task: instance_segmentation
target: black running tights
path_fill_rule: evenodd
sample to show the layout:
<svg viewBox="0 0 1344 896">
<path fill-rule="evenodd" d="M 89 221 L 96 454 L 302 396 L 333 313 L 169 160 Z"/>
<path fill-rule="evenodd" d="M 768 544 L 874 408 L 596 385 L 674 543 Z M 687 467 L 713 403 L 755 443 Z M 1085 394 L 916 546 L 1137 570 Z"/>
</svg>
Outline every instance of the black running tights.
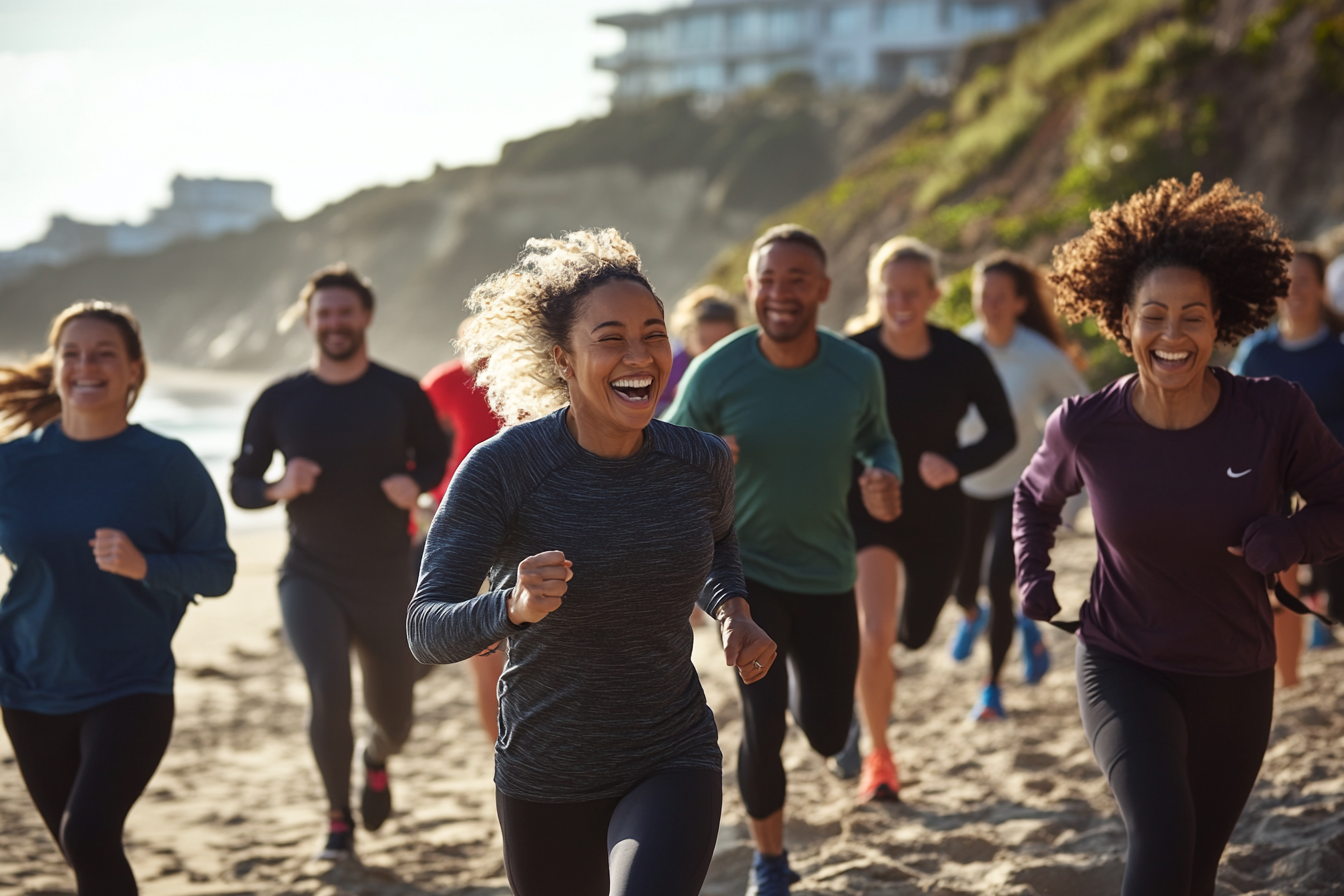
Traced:
<svg viewBox="0 0 1344 896">
<path fill-rule="evenodd" d="M 122 843 L 124 820 L 156 770 L 170 740 L 174 710 L 173 695 L 139 694 L 120 698 L 78 713 L 55 715 L 5 708 L 2 716 L 22 777 L 42 818 L 74 872 L 79 896 L 133 896 L 138 889 Z"/>
<path fill-rule="evenodd" d="M 990 599 L 989 638 L 991 651 L 990 680 L 996 684 L 1013 640 L 1015 621 L 1011 592 L 1015 579 L 1014 545 L 1011 532 L 1013 495 L 987 501 L 968 497 L 965 506 L 966 530 L 964 552 L 955 593 L 957 602 L 965 611 L 978 610 L 977 595 L 982 580 L 987 586 Z M 990 543 L 987 572 L 985 567 L 987 539 Z"/>
<path fill-rule="evenodd" d="M 1079 642 L 1077 653 L 1077 678 L 1082 723 L 1097 760 L 1117 800 L 1128 832 L 1128 849 L 1122 896 L 1213 896 L 1219 860 L 1255 783 L 1267 745 L 1273 708 L 1274 668 L 1242 676 L 1202 676 L 1157 671 Z"/>
<path fill-rule="evenodd" d="M 497 810 L 503 836 L 506 875 L 516 896 L 697 896 L 708 871 L 718 833 L 722 800 L 722 774 L 712 769 L 682 769 L 655 774 L 622 797 L 575 803 L 541 803 L 518 800 L 496 791 Z"/>
<path fill-rule="evenodd" d="M 815 751 L 824 756 L 834 755 L 844 749 L 853 717 L 854 691 L 859 652 L 857 608 L 853 591 L 831 595 L 806 595 L 784 592 L 750 580 L 746 582 L 752 619 L 777 643 L 778 656 L 767 675 L 748 686 L 738 679 L 743 708 L 743 735 L 738 756 L 738 781 L 748 815 L 763 820 L 785 806 L 786 778 L 781 752 L 787 729 L 786 712 L 790 712 Z"/>
</svg>

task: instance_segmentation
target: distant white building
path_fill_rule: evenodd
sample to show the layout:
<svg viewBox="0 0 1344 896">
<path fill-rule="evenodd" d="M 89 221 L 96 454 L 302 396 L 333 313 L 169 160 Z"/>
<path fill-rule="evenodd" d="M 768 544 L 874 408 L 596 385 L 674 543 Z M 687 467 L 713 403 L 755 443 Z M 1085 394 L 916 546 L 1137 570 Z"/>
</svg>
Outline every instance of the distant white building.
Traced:
<svg viewBox="0 0 1344 896">
<path fill-rule="evenodd" d="M 180 240 L 190 238 L 210 238 L 229 233 L 250 231 L 262 223 L 280 217 L 274 205 L 272 185 L 264 182 L 218 179 L 191 179 L 179 175 L 171 182 L 172 200 L 167 207 L 153 210 L 150 219 L 141 225 L 122 223 L 103 225 L 82 223 L 63 215 L 53 216 L 47 234 L 40 240 L 12 251 L 0 252 L 0 284 L 15 280 L 39 265 L 60 266 L 94 255 L 147 255 Z"/>
<path fill-rule="evenodd" d="M 614 72 L 619 77 L 612 101 L 625 104 L 686 92 L 723 96 L 766 84 L 782 72 L 810 72 L 824 89 L 894 89 L 911 82 L 934 83 L 946 75 L 955 51 L 974 38 L 1013 31 L 1041 17 L 1039 0 L 692 0 L 691 4 L 652 13 L 632 13 L 599 17 L 597 23 L 624 29 L 627 43 L 620 53 L 595 60 L 596 67 Z"/>
</svg>

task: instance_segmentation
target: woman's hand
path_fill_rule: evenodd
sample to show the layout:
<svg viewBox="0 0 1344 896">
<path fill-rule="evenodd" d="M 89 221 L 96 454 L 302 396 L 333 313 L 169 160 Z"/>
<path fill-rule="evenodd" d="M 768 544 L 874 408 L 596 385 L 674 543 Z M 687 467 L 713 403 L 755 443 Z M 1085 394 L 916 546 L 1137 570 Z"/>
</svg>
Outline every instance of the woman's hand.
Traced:
<svg viewBox="0 0 1344 896">
<path fill-rule="evenodd" d="M 881 522 L 891 522 L 900 516 L 902 510 L 901 503 L 900 480 L 889 471 L 874 467 L 868 467 L 859 477 L 860 492 L 866 510 L 875 519 Z"/>
<path fill-rule="evenodd" d="M 1253 521 L 1245 531 L 1241 545 L 1228 547 L 1229 553 L 1243 558 L 1249 567 L 1263 575 L 1278 575 L 1302 560 L 1305 550 L 1301 537 L 1289 519 L 1281 516 L 1266 516 Z"/>
<path fill-rule="evenodd" d="M 516 625 L 538 622 L 561 606 L 563 597 L 567 591 L 567 582 L 573 577 L 572 562 L 565 559 L 562 551 L 549 551 L 525 558 L 519 565 L 517 583 L 507 600 L 509 620 Z"/>
<path fill-rule="evenodd" d="M 959 472 L 956 466 L 944 457 L 934 452 L 924 452 L 921 456 L 919 462 L 919 474 L 926 486 L 932 490 L 938 490 L 953 484 L 959 480 Z"/>
<path fill-rule="evenodd" d="M 764 677 L 772 666 L 777 654 L 777 645 L 751 618 L 747 601 L 740 597 L 733 597 L 723 603 L 715 613 L 720 624 L 722 641 L 727 665 L 736 667 L 744 683 L 750 684 Z"/>
<path fill-rule="evenodd" d="M 87 542 L 92 547 L 95 561 L 99 569 L 131 579 L 139 581 L 147 576 L 147 561 L 125 533 L 119 530 L 107 528 L 100 528 L 95 531 L 95 537 Z"/>
</svg>

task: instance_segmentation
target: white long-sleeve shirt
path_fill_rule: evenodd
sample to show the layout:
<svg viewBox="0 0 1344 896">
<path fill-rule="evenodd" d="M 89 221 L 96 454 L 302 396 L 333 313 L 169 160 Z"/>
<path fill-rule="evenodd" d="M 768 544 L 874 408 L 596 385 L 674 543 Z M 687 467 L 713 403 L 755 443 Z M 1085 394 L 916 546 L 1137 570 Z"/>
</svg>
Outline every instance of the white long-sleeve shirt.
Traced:
<svg viewBox="0 0 1344 896">
<path fill-rule="evenodd" d="M 1010 341 L 1003 347 L 993 346 L 985 339 L 983 325 L 977 321 L 961 329 L 962 337 L 982 348 L 990 359 L 1002 383 L 1011 406 L 1017 433 L 1017 441 L 1013 450 L 987 469 L 963 478 L 961 484 L 964 493 L 973 498 L 989 500 L 1010 495 L 1042 442 L 1047 418 L 1066 398 L 1089 391 L 1068 356 L 1048 339 L 1027 327 L 1018 324 Z M 986 429 L 974 406 L 962 420 L 958 432 L 959 443 L 965 445 L 979 441 Z"/>
</svg>

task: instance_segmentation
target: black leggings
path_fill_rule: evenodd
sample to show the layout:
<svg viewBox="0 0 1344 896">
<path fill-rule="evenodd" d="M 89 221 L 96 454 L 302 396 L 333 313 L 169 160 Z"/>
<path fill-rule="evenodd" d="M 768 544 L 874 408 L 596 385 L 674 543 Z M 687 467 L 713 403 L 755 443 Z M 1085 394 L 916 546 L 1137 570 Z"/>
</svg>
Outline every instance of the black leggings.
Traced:
<svg viewBox="0 0 1344 896">
<path fill-rule="evenodd" d="M 406 637 L 406 614 L 410 586 L 403 575 L 387 577 L 387 581 L 340 586 L 286 571 L 279 583 L 280 602 L 286 635 L 305 671 L 311 694 L 310 741 L 332 810 L 350 809 L 350 779 L 355 737 L 351 725 L 352 695 L 350 656 L 352 645 L 358 655 L 362 673 L 364 702 L 372 721 L 366 749 L 370 760 L 381 763 L 400 750 L 410 735 L 413 719 L 413 685 L 430 667 L 420 665 L 411 654 Z"/>
<path fill-rule="evenodd" d="M 787 729 L 786 709 L 790 711 L 815 750 L 823 756 L 832 756 L 844 749 L 853 717 L 854 690 L 859 652 L 857 609 L 853 591 L 831 595 L 802 595 L 778 590 L 747 580 L 748 600 L 753 620 L 776 642 L 779 657 L 766 675 L 749 686 L 738 680 L 743 706 L 743 735 L 738 758 L 738 781 L 747 812 L 752 818 L 763 819 L 785 806 L 786 776 L 780 753 Z"/>
<path fill-rule="evenodd" d="M 79 896 L 130 896 L 138 891 L 122 842 L 124 821 L 155 771 L 170 741 L 174 711 L 173 695 L 139 694 L 116 699 L 78 713 L 51 715 L 4 707 L 3 720 L 22 776 L 41 817 L 75 873 Z"/>
<path fill-rule="evenodd" d="M 708 871 L 718 833 L 722 800 L 722 774 L 715 769 L 682 769 L 655 774 L 621 797 L 574 803 L 541 803 L 519 800 L 496 791 L 496 803 L 504 844 L 505 870 L 514 896 L 697 896 Z"/>
<path fill-rule="evenodd" d="M 879 522 L 869 516 L 859 500 L 851 493 L 849 512 L 858 551 L 874 546 L 886 547 L 897 555 L 904 567 L 905 585 L 897 632 L 898 641 L 909 649 L 919 649 L 928 642 L 954 585 L 963 553 L 962 547 L 965 531 L 963 494 L 957 484 L 936 492 L 922 491 L 916 499 L 907 494 L 905 509 L 898 519 L 890 523 Z"/>
<path fill-rule="evenodd" d="M 965 515 L 965 546 L 955 596 L 958 604 L 968 612 L 978 610 L 977 595 L 982 580 L 987 584 L 990 601 L 989 638 L 991 651 L 990 680 L 996 684 L 1012 643 L 1015 626 L 1011 589 L 1015 581 L 1014 545 L 1011 531 L 1013 495 L 986 501 L 967 496 Z M 991 538 L 987 572 L 985 568 L 986 541 Z"/>
<path fill-rule="evenodd" d="M 1274 670 L 1223 677 L 1160 672 L 1079 642 L 1077 650 L 1077 678 L 1082 723 L 1097 760 L 1119 804 L 1129 838 L 1122 896 L 1212 896 L 1221 856 L 1254 785 L 1267 746 L 1273 707 Z"/>
</svg>

